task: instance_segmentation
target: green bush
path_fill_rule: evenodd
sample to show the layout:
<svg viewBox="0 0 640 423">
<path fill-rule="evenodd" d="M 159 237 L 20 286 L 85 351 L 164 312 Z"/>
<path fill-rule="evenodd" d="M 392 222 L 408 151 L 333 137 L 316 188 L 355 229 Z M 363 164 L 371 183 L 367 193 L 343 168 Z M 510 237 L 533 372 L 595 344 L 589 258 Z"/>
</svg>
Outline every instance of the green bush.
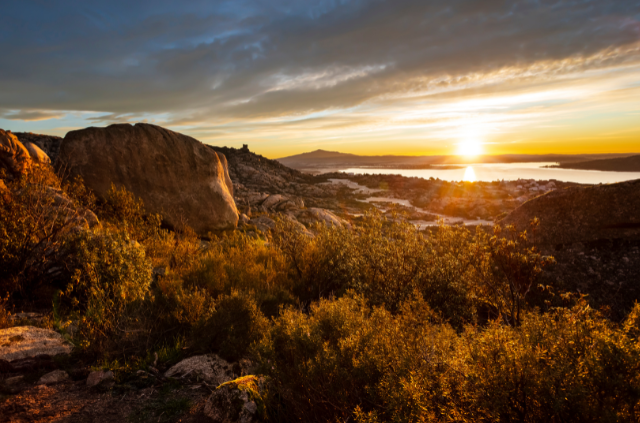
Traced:
<svg viewBox="0 0 640 423">
<path fill-rule="evenodd" d="M 290 269 L 289 274 L 294 281 L 293 291 L 304 304 L 333 295 L 339 296 L 350 289 L 365 296 L 368 302 L 375 306 L 382 306 L 393 312 L 397 312 L 403 302 L 411 298 L 415 291 L 419 291 L 430 306 L 459 328 L 465 323 L 474 319 L 477 300 L 473 285 L 474 270 L 472 266 L 471 234 L 466 229 L 441 226 L 431 235 L 421 233 L 411 223 L 388 219 L 375 212 L 366 215 L 360 224 L 353 229 L 322 226 L 315 227 L 317 234 L 313 239 L 298 232 L 286 222 L 279 222 L 275 232 L 274 242 L 287 257 Z"/>
<path fill-rule="evenodd" d="M 73 237 L 75 255 L 72 265 L 72 280 L 64 293 L 65 302 L 82 316 L 80 327 L 80 333 L 85 347 L 92 346 L 99 349 L 111 342 L 119 343 L 127 339 L 133 331 L 131 325 L 135 321 L 141 305 L 148 293 L 152 277 L 151 265 L 142 247 L 135 241 L 130 239 L 126 232 L 112 232 L 108 230 L 81 231 Z"/>
<path fill-rule="evenodd" d="M 216 300 L 215 310 L 210 316 L 195 327 L 193 338 L 196 349 L 205 352 L 215 352 L 225 359 L 233 361 L 241 358 L 246 355 L 249 346 L 263 337 L 269 326 L 268 321 L 259 309 L 252 295 L 233 290 L 230 295 L 222 295 Z"/>
<path fill-rule="evenodd" d="M 260 240 L 253 239 L 239 232 L 235 232 L 231 235 L 212 241 L 207 249 L 203 251 L 198 261 L 184 277 L 185 286 L 205 289 L 211 297 L 216 298 L 222 295 L 229 295 L 235 290 L 251 293 L 261 310 L 268 316 L 274 316 L 278 314 L 279 307 L 284 304 L 297 304 L 291 292 L 291 282 L 287 274 L 287 265 L 285 257 L 279 249 Z"/>
</svg>

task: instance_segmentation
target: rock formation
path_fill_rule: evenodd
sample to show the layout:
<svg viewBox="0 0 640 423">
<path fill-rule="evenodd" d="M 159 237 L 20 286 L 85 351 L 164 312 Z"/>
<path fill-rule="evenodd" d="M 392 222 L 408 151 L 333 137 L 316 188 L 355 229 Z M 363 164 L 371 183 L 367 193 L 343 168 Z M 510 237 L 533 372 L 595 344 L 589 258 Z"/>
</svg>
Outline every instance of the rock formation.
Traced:
<svg viewBox="0 0 640 423">
<path fill-rule="evenodd" d="M 225 154 L 229 163 L 229 174 L 234 186 L 234 192 L 236 203 L 240 209 L 250 215 L 250 211 L 275 212 L 281 212 L 292 211 L 309 207 L 329 208 L 334 206 L 335 195 L 339 187 L 328 184 L 321 184 L 312 176 L 287 167 L 277 161 L 268 159 L 249 151 L 247 147 L 240 149 L 210 146 L 216 151 Z"/>
<path fill-rule="evenodd" d="M 9 131 L 0 130 L 0 168 L 4 168 L 9 172 L 11 176 L 16 176 L 28 170 L 31 165 L 31 158 L 29 152 L 16 136 Z"/>
<path fill-rule="evenodd" d="M 82 176 L 86 185 L 103 198 L 112 185 L 123 186 L 142 199 L 148 212 L 162 214 L 168 224 L 176 226 L 186 223 L 198 233 L 203 235 L 210 231 L 232 228 L 237 226 L 238 214 L 233 198 L 233 189 L 225 157 L 193 138 L 150 124 L 118 124 L 103 128 L 90 128 L 69 132 L 64 138 L 56 165 L 59 169 L 65 167 L 69 173 Z"/>
<path fill-rule="evenodd" d="M 50 159 L 53 164 L 57 158 L 62 141 L 62 137 L 22 132 L 17 132 L 13 134 L 26 146 L 29 143 L 33 144 L 43 151 Z"/>
<path fill-rule="evenodd" d="M 512 224 L 521 230 L 527 229 L 530 221 L 536 217 L 540 219 L 540 227 L 535 241 L 543 245 L 569 244 L 607 239 L 640 239 L 640 179 L 613 184 L 584 187 L 575 187 L 552 191 L 524 203 L 499 222 L 502 226 Z"/>
<path fill-rule="evenodd" d="M 27 142 L 23 144 L 28 151 L 32 160 L 37 163 L 42 164 L 51 164 L 51 160 L 47 154 L 35 144 L 30 142 Z"/>
</svg>

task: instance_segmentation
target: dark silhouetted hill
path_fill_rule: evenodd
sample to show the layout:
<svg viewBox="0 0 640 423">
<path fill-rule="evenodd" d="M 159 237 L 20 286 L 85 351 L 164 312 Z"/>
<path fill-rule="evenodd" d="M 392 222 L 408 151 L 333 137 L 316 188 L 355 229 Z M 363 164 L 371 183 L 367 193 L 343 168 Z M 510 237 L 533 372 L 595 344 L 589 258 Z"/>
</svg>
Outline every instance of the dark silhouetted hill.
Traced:
<svg viewBox="0 0 640 423">
<path fill-rule="evenodd" d="M 588 170 L 611 171 L 624 172 L 640 172 L 640 155 L 634 155 L 634 156 L 618 158 L 594 160 L 574 163 L 561 163 L 557 168 Z"/>
</svg>

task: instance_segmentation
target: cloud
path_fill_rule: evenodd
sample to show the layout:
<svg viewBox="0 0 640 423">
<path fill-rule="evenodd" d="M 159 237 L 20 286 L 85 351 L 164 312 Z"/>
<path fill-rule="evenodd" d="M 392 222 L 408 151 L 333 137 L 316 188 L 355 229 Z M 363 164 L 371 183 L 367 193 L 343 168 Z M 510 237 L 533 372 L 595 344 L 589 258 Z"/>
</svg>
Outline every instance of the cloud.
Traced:
<svg viewBox="0 0 640 423">
<path fill-rule="evenodd" d="M 53 119 L 57 119 L 61 118 L 66 114 L 59 112 L 55 112 L 43 110 L 6 110 L 4 111 L 0 110 L 0 118 L 11 120 L 17 120 L 29 122 L 42 121 Z"/>
<path fill-rule="evenodd" d="M 445 2 L 414 0 L 279 0 L 191 1 L 186 5 L 167 0 L 131 2 L 116 0 L 111 2 L 85 1 L 82 6 L 23 1 L 13 5 L 0 16 L 0 107 L 24 117 L 41 110 L 96 111 L 88 122 L 98 124 L 144 120 L 175 126 L 199 126 L 211 128 L 209 138 L 262 130 L 296 131 L 381 130 L 407 125 L 422 127 L 425 117 L 403 118 L 417 110 L 430 110 L 442 120 L 428 125 L 450 124 L 455 117 L 432 105 L 436 102 L 446 108 L 453 101 L 525 90 L 556 90 L 557 85 L 613 69 L 640 68 L 640 29 L 637 0 L 606 2 L 595 0 L 453 0 Z"/>
</svg>

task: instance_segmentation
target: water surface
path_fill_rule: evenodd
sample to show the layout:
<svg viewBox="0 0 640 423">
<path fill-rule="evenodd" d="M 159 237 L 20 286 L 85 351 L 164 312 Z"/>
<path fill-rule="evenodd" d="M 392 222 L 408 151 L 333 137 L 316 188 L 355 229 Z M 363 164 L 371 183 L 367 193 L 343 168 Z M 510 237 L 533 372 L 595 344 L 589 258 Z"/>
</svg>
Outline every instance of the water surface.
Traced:
<svg viewBox="0 0 640 423">
<path fill-rule="evenodd" d="M 459 165 L 461 168 L 451 169 L 398 169 L 350 168 L 343 171 L 347 173 L 362 174 L 395 174 L 410 177 L 418 177 L 428 179 L 432 177 L 448 181 L 462 181 L 468 166 L 472 167 L 477 181 L 511 180 L 524 179 L 547 180 L 553 179 L 561 181 L 591 184 L 619 182 L 636 179 L 640 179 L 640 172 L 610 172 L 567 169 L 546 168 L 542 166 L 556 165 L 558 163 L 512 163 Z"/>
</svg>

